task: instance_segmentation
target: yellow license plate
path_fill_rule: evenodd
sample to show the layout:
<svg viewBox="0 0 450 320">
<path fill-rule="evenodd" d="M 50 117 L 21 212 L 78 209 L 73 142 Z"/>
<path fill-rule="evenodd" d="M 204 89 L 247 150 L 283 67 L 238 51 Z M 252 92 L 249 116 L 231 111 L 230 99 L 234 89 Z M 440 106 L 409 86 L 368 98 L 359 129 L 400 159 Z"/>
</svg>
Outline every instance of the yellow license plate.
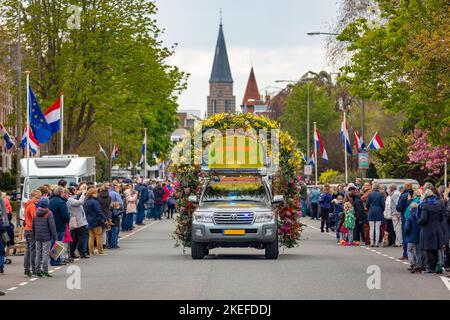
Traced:
<svg viewBox="0 0 450 320">
<path fill-rule="evenodd" d="M 245 235 L 246 233 L 246 231 L 244 230 L 224 230 L 224 235 Z"/>
</svg>

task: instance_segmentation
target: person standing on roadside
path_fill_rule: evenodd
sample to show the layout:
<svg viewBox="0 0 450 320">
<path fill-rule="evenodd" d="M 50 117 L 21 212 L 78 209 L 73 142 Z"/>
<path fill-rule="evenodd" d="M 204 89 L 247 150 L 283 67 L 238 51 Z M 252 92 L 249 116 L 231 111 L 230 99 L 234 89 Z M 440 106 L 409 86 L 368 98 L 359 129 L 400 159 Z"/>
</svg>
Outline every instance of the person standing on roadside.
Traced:
<svg viewBox="0 0 450 320">
<path fill-rule="evenodd" d="M 401 215 L 401 235 L 403 251 L 402 253 L 402 257 L 399 258 L 399 260 L 406 260 L 408 259 L 407 250 L 407 242 L 405 233 L 405 229 L 406 223 L 404 215 L 411 202 L 414 195 L 414 192 L 412 188 L 412 184 L 410 183 L 405 183 L 405 189 L 403 193 L 402 193 L 400 197 L 396 208 L 397 210 Z"/>
<path fill-rule="evenodd" d="M 98 195 L 98 192 L 96 188 L 92 188 L 87 191 L 86 196 L 86 200 L 83 206 L 86 216 L 88 222 L 89 234 L 89 252 L 92 257 L 94 254 L 94 243 L 96 243 L 97 248 L 99 256 L 103 255 L 103 251 L 102 226 L 106 223 L 106 218 L 103 214 L 103 212 L 97 199 Z"/>
<path fill-rule="evenodd" d="M 364 225 L 364 238 L 366 242 L 366 245 L 370 245 L 370 226 L 368 222 L 368 209 L 366 205 L 367 201 L 367 199 L 372 190 L 372 187 L 370 183 L 366 182 L 363 186 L 361 190 L 361 200 L 364 206 L 365 213 L 366 215 L 366 219 L 367 223 L 365 224 Z"/>
<path fill-rule="evenodd" d="M 54 189 L 53 194 L 50 198 L 50 202 L 49 209 L 52 213 L 55 221 L 56 229 L 58 237 L 57 241 L 63 241 L 66 230 L 66 226 L 70 220 L 70 216 L 67 205 L 67 201 L 68 195 L 66 195 L 64 188 L 61 186 L 59 186 Z M 62 262 L 62 255 L 56 260 L 52 258 L 50 264 L 53 266 L 58 266 L 66 264 Z M 52 247 L 54 244 L 52 242 Z"/>
<path fill-rule="evenodd" d="M 365 238 L 364 225 L 368 224 L 367 216 L 365 212 L 365 208 L 360 196 L 357 193 L 356 187 L 349 187 L 348 190 L 347 195 L 349 199 L 352 204 L 355 214 L 356 222 L 355 220 L 354 240 L 363 244 L 365 243 Z"/>
<path fill-rule="evenodd" d="M 36 205 L 41 197 L 41 192 L 38 190 L 32 190 L 30 194 L 30 198 L 25 204 L 25 210 L 24 233 L 26 243 L 24 261 L 24 274 L 30 277 L 36 274 L 35 262 L 36 254 L 35 242 L 33 238 L 32 227 L 32 221 L 36 214 Z"/>
<path fill-rule="evenodd" d="M 103 214 L 106 218 L 106 222 L 104 227 L 102 231 L 102 238 L 103 248 L 105 249 L 109 249 L 109 243 L 108 239 L 110 238 L 110 233 L 112 220 L 111 217 L 111 202 L 112 204 L 111 198 L 109 194 L 109 184 L 105 184 L 100 190 L 98 194 L 98 201 L 102 210 Z"/>
<path fill-rule="evenodd" d="M 133 228 L 134 217 L 137 211 L 138 192 L 137 191 L 133 189 L 131 184 L 127 185 L 127 188 L 124 193 L 126 198 L 127 207 L 126 208 L 126 217 L 125 230 L 123 231 L 132 231 L 134 227 Z"/>
<path fill-rule="evenodd" d="M 71 195 L 67 203 L 68 209 L 72 220 L 76 220 L 76 226 L 72 226 L 71 234 L 73 239 L 73 241 L 70 246 L 70 255 L 72 259 L 80 258 L 85 259 L 89 257 L 86 254 L 86 242 L 88 238 L 88 231 L 87 227 L 88 225 L 83 207 L 84 203 L 86 199 L 85 195 L 87 190 L 77 191 L 75 187 L 70 187 L 69 191 Z M 79 258 L 74 254 L 77 249 L 80 255 Z"/>
<path fill-rule="evenodd" d="M 318 187 L 316 186 L 314 186 L 311 191 L 310 195 L 311 213 L 311 219 L 314 220 L 318 220 L 318 205 L 320 195 L 320 191 Z"/>
<path fill-rule="evenodd" d="M 159 184 L 155 187 L 154 192 L 154 198 L 155 196 L 154 205 L 154 210 L 155 220 L 161 220 L 162 211 L 163 205 L 163 199 L 165 192 L 161 184 Z"/>
<path fill-rule="evenodd" d="M 145 184 L 142 183 L 142 180 L 140 180 L 138 185 L 137 190 L 139 193 L 139 198 L 137 207 L 136 224 L 140 226 L 144 225 L 145 214 L 146 212 L 146 207 L 149 195 L 148 188 Z"/>
<path fill-rule="evenodd" d="M 148 188 L 148 194 L 147 209 L 146 216 L 148 220 L 152 219 L 154 216 L 154 188 L 153 183 L 149 183 Z"/>
<path fill-rule="evenodd" d="M 2 199 L 0 199 L 0 206 L 1 210 L 0 215 L 0 274 L 4 274 L 4 264 L 5 250 L 6 242 L 3 241 L 3 236 L 7 231 L 6 227 L 8 223 L 8 219 L 4 204 Z"/>
<path fill-rule="evenodd" d="M 377 247 L 379 246 L 381 230 L 381 223 L 384 217 L 383 213 L 385 209 L 385 200 L 384 196 L 380 191 L 380 186 L 377 182 L 372 185 L 372 191 L 369 195 L 367 200 L 368 216 L 369 223 L 370 227 L 370 235 L 371 247 Z"/>
<path fill-rule="evenodd" d="M 389 188 L 389 190 L 391 198 L 391 206 L 392 224 L 394 236 L 393 238 L 394 244 L 397 247 L 401 247 L 403 242 L 401 226 L 402 225 L 401 220 L 401 213 L 397 211 L 397 206 L 401 195 L 400 191 L 397 190 L 397 185 L 395 184 L 391 184 Z"/>
<path fill-rule="evenodd" d="M 36 258 L 35 262 L 36 270 L 36 275 L 39 277 L 46 277 L 51 278 L 52 276 L 48 272 L 49 253 L 51 246 L 51 241 L 56 242 L 58 238 L 54 218 L 52 213 L 49 209 L 49 202 L 48 198 L 41 198 L 37 205 L 36 215 L 33 219 L 33 237 L 36 243 Z"/>
<path fill-rule="evenodd" d="M 324 187 L 323 191 L 319 199 L 319 202 L 321 214 L 321 233 L 325 232 L 324 227 L 326 227 L 326 232 L 329 232 L 329 215 L 332 209 L 331 203 L 332 197 L 332 196 L 330 192 L 330 187 L 327 183 Z"/>
</svg>

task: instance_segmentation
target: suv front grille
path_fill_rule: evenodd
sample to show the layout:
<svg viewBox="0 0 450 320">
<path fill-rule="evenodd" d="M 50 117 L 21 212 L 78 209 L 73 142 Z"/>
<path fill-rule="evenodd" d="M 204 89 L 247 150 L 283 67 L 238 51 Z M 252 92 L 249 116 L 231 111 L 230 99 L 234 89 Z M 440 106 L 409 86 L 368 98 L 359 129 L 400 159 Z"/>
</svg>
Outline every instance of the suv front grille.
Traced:
<svg viewBox="0 0 450 320">
<path fill-rule="evenodd" d="M 219 213 L 214 213 L 213 217 L 214 223 L 214 224 L 219 225 L 249 225 L 253 224 L 254 220 L 255 214 L 251 212 L 221 212 Z"/>
</svg>

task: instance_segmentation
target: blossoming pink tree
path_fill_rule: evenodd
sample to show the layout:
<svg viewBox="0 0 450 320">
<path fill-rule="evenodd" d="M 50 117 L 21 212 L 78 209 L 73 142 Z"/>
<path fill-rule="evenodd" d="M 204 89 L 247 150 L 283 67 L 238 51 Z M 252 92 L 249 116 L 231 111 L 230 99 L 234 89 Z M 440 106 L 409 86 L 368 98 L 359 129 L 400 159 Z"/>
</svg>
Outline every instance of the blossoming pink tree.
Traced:
<svg viewBox="0 0 450 320">
<path fill-rule="evenodd" d="M 406 141 L 408 145 L 409 153 L 409 163 L 413 163 L 422 164 L 422 170 L 428 171 L 428 176 L 438 176 L 442 173 L 445 163 L 448 159 L 450 154 L 450 146 L 433 146 L 428 139 L 429 131 L 427 130 L 423 131 L 419 129 L 415 129 L 408 137 Z"/>
</svg>

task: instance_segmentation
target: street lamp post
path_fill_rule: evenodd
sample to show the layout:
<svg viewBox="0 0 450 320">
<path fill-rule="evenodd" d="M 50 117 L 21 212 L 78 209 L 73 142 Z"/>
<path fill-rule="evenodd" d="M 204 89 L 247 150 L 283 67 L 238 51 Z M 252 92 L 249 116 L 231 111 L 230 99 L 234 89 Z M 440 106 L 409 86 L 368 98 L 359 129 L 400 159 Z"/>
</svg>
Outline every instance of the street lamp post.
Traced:
<svg viewBox="0 0 450 320">
<path fill-rule="evenodd" d="M 18 1 L 17 18 L 17 82 L 17 118 L 17 124 L 16 133 L 17 139 L 16 148 L 17 146 L 16 155 L 16 166 L 17 170 L 16 175 L 16 190 L 18 196 L 21 192 L 21 173 L 20 175 L 21 166 L 20 168 L 21 152 L 20 143 L 22 139 L 22 106 L 21 102 L 22 88 L 22 66 L 21 43 L 21 30 L 20 21 L 21 5 L 21 1 Z M 19 213 L 17 216 L 17 225 L 19 225 Z"/>
</svg>

